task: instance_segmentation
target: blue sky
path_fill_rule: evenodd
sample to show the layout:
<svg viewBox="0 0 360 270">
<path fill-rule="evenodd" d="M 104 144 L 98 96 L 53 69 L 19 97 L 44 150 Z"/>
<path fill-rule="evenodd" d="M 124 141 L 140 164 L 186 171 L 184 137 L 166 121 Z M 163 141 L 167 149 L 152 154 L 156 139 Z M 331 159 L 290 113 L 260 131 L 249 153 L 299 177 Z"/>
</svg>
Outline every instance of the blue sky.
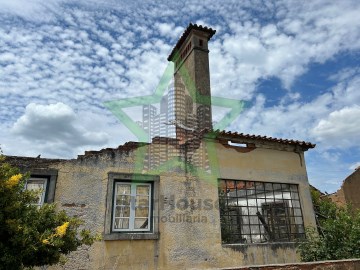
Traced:
<svg viewBox="0 0 360 270">
<path fill-rule="evenodd" d="M 218 31 L 209 44 L 212 95 L 222 97 L 230 97 L 247 101 L 251 105 L 227 128 L 232 131 L 310 141 L 317 144 L 316 148 L 307 152 L 306 157 L 310 183 L 327 192 L 337 191 L 344 178 L 360 165 L 360 90 L 360 19 L 360 1 L 180 1 L 136 1 L 131 4 L 119 1 L 18 0 L 0 0 L 0 144 L 5 154 L 14 155 L 72 158 L 86 150 L 115 147 L 127 141 L 137 139 L 102 105 L 105 101 L 152 94 L 167 64 L 166 58 L 182 32 L 189 22 L 210 26 Z"/>
</svg>

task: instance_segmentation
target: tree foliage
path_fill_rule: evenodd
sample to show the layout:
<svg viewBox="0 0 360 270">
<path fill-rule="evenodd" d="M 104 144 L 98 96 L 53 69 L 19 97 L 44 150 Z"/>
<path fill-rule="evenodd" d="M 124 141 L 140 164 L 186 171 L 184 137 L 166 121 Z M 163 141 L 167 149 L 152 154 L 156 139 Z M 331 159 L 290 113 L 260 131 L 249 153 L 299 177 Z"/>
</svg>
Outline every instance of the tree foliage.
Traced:
<svg viewBox="0 0 360 270">
<path fill-rule="evenodd" d="M 307 239 L 299 245 L 299 251 L 303 261 L 337 260 L 341 259 L 360 258 L 360 210 L 354 210 L 349 204 L 343 207 L 339 207 L 327 197 L 321 195 L 319 191 L 312 190 L 312 196 L 314 207 L 317 217 L 318 225 L 318 229 L 311 228 L 307 229 Z"/>
<path fill-rule="evenodd" d="M 89 230 L 79 230 L 82 221 L 74 217 L 70 217 L 63 211 L 56 211 L 54 204 L 45 204 L 40 208 L 32 204 L 37 196 L 36 191 L 29 191 L 24 189 L 27 176 L 20 174 L 18 169 L 11 166 L 4 161 L 4 157 L 0 155 L 0 269 L 22 269 L 26 267 L 30 268 L 35 266 L 50 265 L 60 262 L 64 256 L 84 244 L 90 245 L 98 238 L 90 234 Z"/>
</svg>

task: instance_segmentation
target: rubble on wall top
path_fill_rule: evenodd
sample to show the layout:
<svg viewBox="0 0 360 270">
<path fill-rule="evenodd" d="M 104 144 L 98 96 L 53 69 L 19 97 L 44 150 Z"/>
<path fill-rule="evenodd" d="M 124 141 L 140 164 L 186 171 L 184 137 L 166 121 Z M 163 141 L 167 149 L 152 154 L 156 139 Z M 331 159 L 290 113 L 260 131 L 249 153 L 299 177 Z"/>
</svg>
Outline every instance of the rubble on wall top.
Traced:
<svg viewBox="0 0 360 270">
<path fill-rule="evenodd" d="M 101 154 L 112 154 L 116 152 L 121 153 L 125 152 L 127 153 L 138 148 L 143 146 L 150 145 L 151 143 L 143 142 L 138 142 L 130 141 L 116 148 L 106 148 L 99 150 L 91 150 L 87 151 L 82 155 L 78 155 L 78 158 L 90 157 L 95 156 Z M 164 144 L 177 145 L 179 144 L 179 140 L 175 138 L 163 137 L 155 137 L 152 139 L 152 143 L 159 144 Z"/>
<path fill-rule="evenodd" d="M 49 165 L 59 163 L 63 161 L 66 161 L 66 159 L 53 159 L 47 158 L 33 157 L 13 156 L 5 156 L 5 162 L 9 163 L 13 166 L 25 169 L 30 168 L 47 168 Z"/>
<path fill-rule="evenodd" d="M 127 152 L 127 153 L 133 150 L 142 146 L 148 145 L 150 143 L 140 142 L 136 142 L 130 141 L 116 148 L 106 148 L 96 151 L 98 150 L 95 150 L 85 151 L 84 155 L 78 155 L 78 158 L 80 158 L 92 156 L 100 154 L 108 153 L 121 152 Z"/>
<path fill-rule="evenodd" d="M 190 23 L 181 36 L 178 41 L 176 45 L 175 45 L 167 59 L 169 62 L 172 59 L 176 51 L 178 51 L 186 39 L 189 34 L 190 34 L 191 30 L 199 30 L 205 32 L 206 32 L 209 34 L 208 41 L 216 32 L 216 30 L 209 28 L 205 26 L 194 24 Z"/>
</svg>

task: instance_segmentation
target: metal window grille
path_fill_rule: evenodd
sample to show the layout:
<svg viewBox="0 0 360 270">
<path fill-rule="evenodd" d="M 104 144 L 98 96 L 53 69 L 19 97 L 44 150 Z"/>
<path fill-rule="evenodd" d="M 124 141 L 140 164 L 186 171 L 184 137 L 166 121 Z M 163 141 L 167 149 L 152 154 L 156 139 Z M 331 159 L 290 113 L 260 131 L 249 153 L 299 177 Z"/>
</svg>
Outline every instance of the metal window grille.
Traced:
<svg viewBox="0 0 360 270">
<path fill-rule="evenodd" d="M 298 185 L 291 184 L 252 181 L 236 180 L 229 180 L 221 179 L 219 185 L 219 196 L 222 242 L 225 243 L 252 243 L 275 242 L 284 242 L 293 241 L 305 237 L 302 211 L 299 196 Z"/>
</svg>

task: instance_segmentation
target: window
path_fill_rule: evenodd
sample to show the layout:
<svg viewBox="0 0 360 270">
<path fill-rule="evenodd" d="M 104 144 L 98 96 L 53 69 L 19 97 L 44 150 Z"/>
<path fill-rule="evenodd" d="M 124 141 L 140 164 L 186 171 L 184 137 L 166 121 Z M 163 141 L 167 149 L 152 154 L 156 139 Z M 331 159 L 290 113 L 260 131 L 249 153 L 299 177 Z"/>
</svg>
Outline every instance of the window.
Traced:
<svg viewBox="0 0 360 270">
<path fill-rule="evenodd" d="M 151 184 L 147 183 L 140 183 L 134 182 L 130 183 L 122 182 L 115 182 L 115 190 L 113 210 L 113 225 L 112 229 L 115 231 L 149 231 L 151 227 L 149 223 L 151 211 Z"/>
<path fill-rule="evenodd" d="M 30 172 L 31 174 L 30 178 L 27 181 L 25 185 L 25 189 L 39 191 L 37 199 L 34 203 L 34 205 L 41 206 L 45 203 L 52 203 L 54 202 L 57 177 L 58 172 L 54 169 L 35 169 Z M 26 173 L 29 171 L 24 171 L 21 173 Z"/>
<path fill-rule="evenodd" d="M 35 202 L 33 204 L 38 206 L 39 207 L 43 205 L 45 201 L 45 199 L 47 184 L 48 179 L 46 178 L 31 178 L 27 180 L 25 187 L 26 190 L 36 191 L 37 193 L 37 198 Z"/>
<path fill-rule="evenodd" d="M 220 180 L 219 190 L 220 214 L 222 241 L 224 243 L 253 243 L 276 242 L 284 242 L 293 241 L 304 237 L 304 229 L 302 213 L 297 185 L 293 184 L 263 182 L 236 180 Z"/>
<path fill-rule="evenodd" d="M 159 176 L 153 175 L 132 174 L 122 173 L 109 173 L 105 217 L 104 240 L 141 239 L 158 239 L 159 235 L 158 229 L 159 211 L 158 203 L 159 181 Z"/>
</svg>

